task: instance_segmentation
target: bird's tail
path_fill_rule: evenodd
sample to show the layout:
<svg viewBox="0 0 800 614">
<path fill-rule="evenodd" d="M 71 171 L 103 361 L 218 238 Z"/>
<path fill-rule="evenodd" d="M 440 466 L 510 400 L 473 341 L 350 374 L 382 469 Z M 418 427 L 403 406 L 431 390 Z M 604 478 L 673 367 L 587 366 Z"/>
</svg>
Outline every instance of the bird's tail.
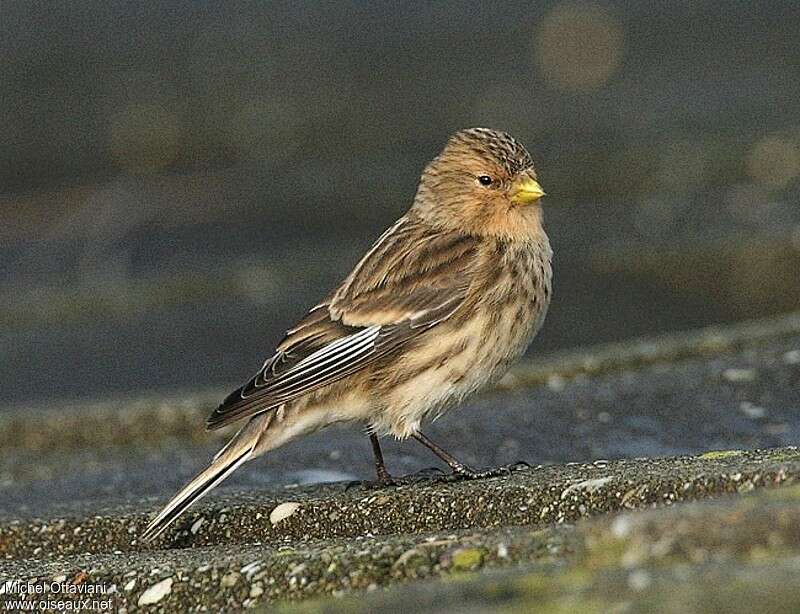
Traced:
<svg viewBox="0 0 800 614">
<path fill-rule="evenodd" d="M 145 541 L 152 541 L 180 516 L 186 509 L 201 498 L 219 484 L 252 456 L 258 438 L 250 436 L 246 425 L 214 458 L 210 464 L 179 491 L 149 524 L 140 538 Z"/>
</svg>

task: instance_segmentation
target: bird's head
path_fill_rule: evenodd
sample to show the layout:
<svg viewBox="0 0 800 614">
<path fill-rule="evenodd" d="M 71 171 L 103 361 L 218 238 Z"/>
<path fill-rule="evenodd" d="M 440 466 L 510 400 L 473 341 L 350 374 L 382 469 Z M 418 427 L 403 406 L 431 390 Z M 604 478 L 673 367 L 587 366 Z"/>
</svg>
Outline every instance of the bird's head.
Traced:
<svg viewBox="0 0 800 614">
<path fill-rule="evenodd" d="M 541 229 L 541 212 L 539 204 L 544 192 L 538 182 L 531 158 L 525 147 L 507 133 L 484 128 L 472 128 L 457 132 L 450 138 L 442 151 L 423 171 L 413 210 L 433 223 L 443 226 L 457 228 L 474 234 L 491 234 L 510 236 L 525 235 Z"/>
</svg>

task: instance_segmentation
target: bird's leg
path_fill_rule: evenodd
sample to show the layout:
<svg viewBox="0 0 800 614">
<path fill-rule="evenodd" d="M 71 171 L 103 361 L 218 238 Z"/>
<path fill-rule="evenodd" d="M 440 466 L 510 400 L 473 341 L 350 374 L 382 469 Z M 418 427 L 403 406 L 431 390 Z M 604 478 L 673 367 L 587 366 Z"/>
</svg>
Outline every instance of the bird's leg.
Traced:
<svg viewBox="0 0 800 614">
<path fill-rule="evenodd" d="M 385 465 L 382 452 L 378 438 L 374 433 L 369 433 L 370 440 L 375 460 L 375 467 L 378 480 L 385 485 L 390 485 L 395 483 L 393 478 L 386 468 Z"/>
<path fill-rule="evenodd" d="M 489 477 L 496 474 L 494 471 L 477 471 L 464 464 L 427 437 L 422 432 L 418 431 L 412 436 L 418 441 L 427 447 L 442 460 L 449 465 L 455 474 L 463 477 L 473 479 L 485 477 Z"/>
</svg>

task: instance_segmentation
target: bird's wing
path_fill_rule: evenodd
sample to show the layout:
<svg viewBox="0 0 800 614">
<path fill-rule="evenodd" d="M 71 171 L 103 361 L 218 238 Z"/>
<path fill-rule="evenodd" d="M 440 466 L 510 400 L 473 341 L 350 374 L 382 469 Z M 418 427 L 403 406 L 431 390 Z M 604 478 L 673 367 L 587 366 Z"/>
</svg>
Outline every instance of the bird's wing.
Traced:
<svg viewBox="0 0 800 614">
<path fill-rule="evenodd" d="M 207 420 L 208 428 L 218 428 L 245 417 L 267 411 L 354 373 L 400 347 L 450 316 L 464 302 L 478 255 L 477 239 L 465 235 L 436 231 L 418 222 L 402 218 L 383 234 L 340 286 L 322 303 L 313 308 L 296 326 L 288 331 L 276 352 L 250 381 L 229 395 Z"/>
</svg>

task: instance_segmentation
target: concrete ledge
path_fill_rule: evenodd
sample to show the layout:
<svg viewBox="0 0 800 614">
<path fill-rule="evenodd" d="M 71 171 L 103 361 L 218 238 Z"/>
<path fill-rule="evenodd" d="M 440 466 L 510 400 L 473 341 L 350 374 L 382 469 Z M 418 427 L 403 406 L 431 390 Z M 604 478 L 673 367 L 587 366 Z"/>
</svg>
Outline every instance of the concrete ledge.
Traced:
<svg viewBox="0 0 800 614">
<path fill-rule="evenodd" d="M 31 521 L 4 520 L 0 532 L 4 576 L 41 584 L 61 577 L 113 588 L 114 607 L 134 611 L 154 594 L 162 611 L 178 611 L 189 607 L 238 608 L 269 600 L 300 597 L 387 585 L 402 581 L 521 563 L 545 565 L 533 578 L 504 577 L 516 599 L 538 599 L 539 591 L 559 599 L 567 589 L 585 599 L 627 576 L 625 569 L 698 558 L 699 553 L 750 562 L 800 549 L 800 493 L 795 486 L 723 503 L 672 507 L 672 503 L 754 491 L 797 482 L 800 475 L 800 452 L 796 448 L 747 453 L 734 451 L 714 452 L 697 457 L 546 467 L 483 481 L 421 485 L 370 491 L 334 486 L 323 496 L 310 490 L 289 495 L 300 507 L 273 527 L 269 515 L 281 501 L 274 495 L 211 501 L 153 549 L 140 547 L 135 539 L 146 518 L 124 513 Z M 597 519 L 572 529 L 571 522 L 606 512 L 664 506 L 672 509 Z M 457 596 L 471 599 L 495 580 L 484 578 Z M 603 572 L 576 586 L 570 584 L 580 569 Z M 576 569 L 550 581 L 553 565 L 573 564 Z M 450 589 L 443 587 L 420 589 L 446 596 Z M 519 591 L 519 584 L 541 586 L 535 592 Z"/>
<path fill-rule="evenodd" d="M 419 483 L 376 490 L 337 484 L 293 490 L 238 493 L 201 502 L 160 539 L 156 547 L 175 548 L 308 539 L 354 538 L 365 535 L 399 534 L 515 525 L 540 526 L 573 521 L 596 514 L 736 493 L 796 480 L 800 473 L 800 452 L 796 447 L 752 452 L 734 451 L 709 452 L 701 456 L 546 466 L 515 471 L 512 475 L 473 481 Z M 126 552 L 143 549 L 136 539 L 150 515 L 130 508 L 120 507 L 43 519 L 5 519 L 0 522 L 0 553 L 6 558 L 34 558 L 42 552 L 61 555 L 81 553 Z M 275 508 L 291 502 L 291 514 L 276 524 L 269 519 Z"/>
<path fill-rule="evenodd" d="M 43 582 L 52 578 L 87 573 L 92 582 L 115 587 L 116 607 L 134 607 L 149 588 L 161 582 L 171 587 L 162 604 L 166 610 L 194 605 L 241 607 L 249 599 L 279 598 L 368 587 L 445 572 L 525 561 L 551 560 L 574 550 L 574 538 L 554 527 L 589 517 L 629 509 L 661 506 L 794 483 L 800 476 L 800 452 L 795 447 L 755 452 L 721 451 L 694 457 L 632 460 L 540 467 L 486 480 L 420 484 L 376 490 L 341 485 L 213 498 L 189 515 L 153 548 L 140 545 L 136 539 L 148 516 L 130 508 L 115 508 L 42 519 L 4 519 L 0 525 L 0 552 L 5 560 L 4 572 L 16 579 Z M 275 523 L 277 507 L 292 512 Z"/>
</svg>

